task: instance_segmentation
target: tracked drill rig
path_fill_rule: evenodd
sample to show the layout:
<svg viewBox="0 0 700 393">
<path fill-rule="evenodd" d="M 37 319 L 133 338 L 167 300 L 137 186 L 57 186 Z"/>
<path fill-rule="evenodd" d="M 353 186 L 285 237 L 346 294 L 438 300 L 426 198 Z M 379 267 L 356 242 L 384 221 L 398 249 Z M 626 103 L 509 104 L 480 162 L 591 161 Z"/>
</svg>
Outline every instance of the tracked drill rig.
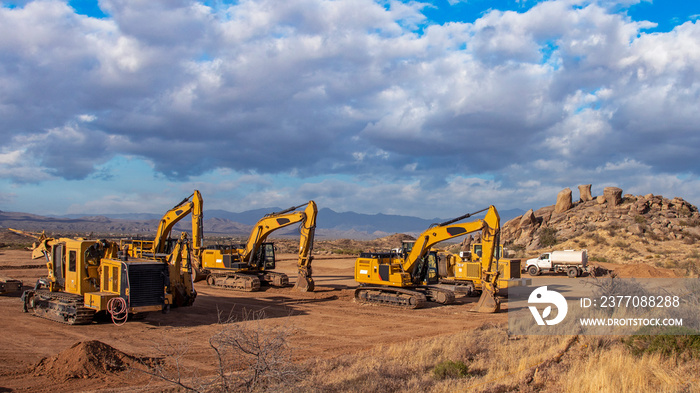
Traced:
<svg viewBox="0 0 700 393">
<path fill-rule="evenodd" d="M 240 247 L 221 247 L 213 249 L 203 249 L 199 255 L 200 267 L 203 273 L 207 275 L 207 283 L 211 286 L 234 290 L 251 291 L 259 290 L 262 282 L 274 286 L 287 286 L 290 280 L 286 274 L 272 271 L 276 265 L 274 243 L 265 241 L 272 232 L 296 223 L 300 223 L 300 238 L 297 267 L 298 275 L 295 287 L 299 290 L 305 292 L 314 290 L 311 265 L 313 259 L 312 252 L 316 226 L 317 206 L 313 200 L 306 204 L 295 206 L 285 210 L 268 214 L 257 222 L 253 228 L 246 243 Z M 306 206 L 303 211 L 297 209 Z"/>
<path fill-rule="evenodd" d="M 500 218 L 495 207 L 491 206 L 478 212 L 467 214 L 446 222 L 435 224 L 418 236 L 415 242 L 404 242 L 401 252 L 381 253 L 362 253 L 355 263 L 355 279 L 360 285 L 355 291 L 355 298 L 357 302 L 413 309 L 422 307 L 428 301 L 444 304 L 452 303 L 455 298 L 452 291 L 433 285 L 438 283 L 437 264 L 437 254 L 429 250 L 437 243 L 476 231 L 481 230 L 483 242 L 482 253 L 482 294 L 477 305 L 477 312 L 497 312 L 500 308 L 500 301 L 496 298 L 498 270 L 493 268 L 494 251 L 497 247 L 500 230 Z M 457 222 L 485 211 L 487 212 L 485 218 L 471 222 L 456 224 Z"/>
<path fill-rule="evenodd" d="M 129 315 L 155 311 L 167 311 L 172 303 L 172 296 L 167 290 L 169 283 L 168 265 L 158 261 L 129 258 L 125 252 L 119 250 L 119 244 L 105 240 L 91 240 L 62 238 L 56 239 L 47 237 L 42 232 L 33 246 L 32 259 L 45 258 L 48 270 L 47 277 L 39 279 L 33 289 L 25 291 L 22 296 L 24 311 L 43 318 L 71 325 L 91 323 L 96 313 L 110 314 L 114 322 L 124 322 Z"/>
</svg>

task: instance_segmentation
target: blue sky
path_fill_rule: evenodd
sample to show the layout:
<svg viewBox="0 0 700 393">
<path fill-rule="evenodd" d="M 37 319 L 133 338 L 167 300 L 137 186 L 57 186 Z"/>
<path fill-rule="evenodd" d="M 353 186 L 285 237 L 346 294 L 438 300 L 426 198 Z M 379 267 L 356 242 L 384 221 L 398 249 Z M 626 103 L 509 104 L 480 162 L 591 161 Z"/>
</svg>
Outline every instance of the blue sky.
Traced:
<svg viewBox="0 0 700 393">
<path fill-rule="evenodd" d="M 449 218 L 493 204 L 500 209 L 529 209 L 553 204 L 559 190 L 592 183 L 594 195 L 613 185 L 635 195 L 651 193 L 700 203 L 699 127 L 700 73 L 700 2 L 608 0 L 487 0 L 415 2 L 356 0 L 220 1 L 2 1 L 0 19 L 0 210 L 48 214 L 161 213 L 197 188 L 202 192 L 207 209 L 243 210 L 300 204 L 310 199 L 333 210 Z"/>
</svg>

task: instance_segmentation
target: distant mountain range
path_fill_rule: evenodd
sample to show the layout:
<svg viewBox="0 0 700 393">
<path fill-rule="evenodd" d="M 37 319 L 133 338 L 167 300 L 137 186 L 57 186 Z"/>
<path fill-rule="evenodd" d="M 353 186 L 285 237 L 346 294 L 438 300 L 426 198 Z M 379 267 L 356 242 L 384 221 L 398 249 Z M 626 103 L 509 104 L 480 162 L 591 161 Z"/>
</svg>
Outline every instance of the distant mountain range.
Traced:
<svg viewBox="0 0 700 393">
<path fill-rule="evenodd" d="M 6 212 L 0 211 L 0 227 L 34 231 L 44 230 L 57 232 L 64 231 L 83 233 L 137 234 L 148 235 L 156 230 L 161 215 L 145 213 L 125 214 L 112 214 L 96 216 L 82 215 L 42 216 L 25 213 Z M 394 233 L 419 234 L 432 224 L 446 221 L 448 219 L 426 219 L 409 216 L 378 214 L 364 214 L 352 212 L 336 212 L 328 208 L 323 208 L 318 211 L 316 236 L 320 238 L 333 239 L 343 238 L 365 240 L 386 236 Z M 211 234 L 221 236 L 246 237 L 256 222 L 266 214 L 284 210 L 276 207 L 251 210 L 237 213 L 221 210 L 204 210 L 204 235 Z M 521 209 L 499 211 L 502 223 L 525 213 Z M 298 225 L 292 225 L 273 234 L 278 237 L 291 236 L 298 233 Z M 177 231 L 190 230 L 190 218 L 185 218 L 174 227 Z"/>
</svg>

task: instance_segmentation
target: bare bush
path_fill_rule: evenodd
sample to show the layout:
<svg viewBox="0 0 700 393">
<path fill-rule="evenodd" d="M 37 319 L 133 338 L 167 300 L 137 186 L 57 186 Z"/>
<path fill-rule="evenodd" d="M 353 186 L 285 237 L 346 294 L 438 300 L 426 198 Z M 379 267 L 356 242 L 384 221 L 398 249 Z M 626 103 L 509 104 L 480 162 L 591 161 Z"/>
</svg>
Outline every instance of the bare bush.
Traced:
<svg viewBox="0 0 700 393">
<path fill-rule="evenodd" d="M 167 343 L 157 348 L 166 361 L 154 367 L 138 370 L 190 392 L 241 392 L 264 391 L 285 382 L 292 382 L 297 380 L 301 374 L 298 369 L 292 362 L 288 339 L 292 332 L 292 328 L 286 324 L 271 327 L 261 323 L 265 318 L 264 312 L 259 312 L 245 312 L 241 320 L 230 317 L 224 320 L 220 314 L 219 321 L 220 329 L 208 339 L 209 347 L 212 351 L 212 361 L 216 364 L 215 371 L 204 372 L 197 370 L 185 369 L 182 365 L 188 351 L 188 345 Z"/>
</svg>

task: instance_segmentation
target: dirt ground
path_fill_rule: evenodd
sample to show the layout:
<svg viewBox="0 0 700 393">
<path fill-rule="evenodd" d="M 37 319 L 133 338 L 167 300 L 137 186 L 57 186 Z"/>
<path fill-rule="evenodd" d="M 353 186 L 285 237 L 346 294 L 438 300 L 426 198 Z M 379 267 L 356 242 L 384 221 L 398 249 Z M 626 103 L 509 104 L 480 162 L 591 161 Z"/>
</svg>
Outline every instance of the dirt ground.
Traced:
<svg viewBox="0 0 700 393">
<path fill-rule="evenodd" d="M 174 309 L 169 314 L 153 313 L 140 320 L 130 321 L 120 327 L 106 321 L 83 326 L 69 326 L 35 317 L 23 312 L 19 294 L 0 295 L 0 392 L 97 391 L 161 391 L 170 386 L 151 381 L 149 376 L 137 373 L 121 373 L 106 369 L 98 373 L 72 368 L 82 361 L 86 350 L 97 348 L 92 341 L 106 344 L 121 359 L 128 357 L 157 357 L 161 355 L 160 349 L 167 346 L 186 346 L 187 352 L 182 364 L 186 368 L 196 368 L 205 373 L 215 369 L 213 353 L 208 346 L 208 339 L 222 328 L 218 323 L 220 316 L 241 320 L 252 311 L 264 311 L 263 326 L 274 327 L 284 325 L 293 331 L 290 339 L 295 361 L 330 357 L 369 349 L 375 346 L 473 329 L 488 323 L 499 324 L 507 321 L 507 313 L 481 314 L 470 311 L 479 298 L 458 297 L 455 304 L 407 311 L 383 307 L 355 304 L 352 299 L 354 257 L 317 256 L 313 263 L 316 290 L 312 293 L 300 293 L 292 288 L 264 288 L 261 292 L 248 293 L 209 288 L 204 281 L 195 284 L 198 295 L 193 306 Z M 45 266 L 41 260 L 32 261 L 29 251 L 0 249 L 0 275 L 22 280 L 26 289 L 34 284 L 38 278 L 46 275 Z M 292 283 L 296 279 L 294 254 L 278 255 L 278 271 L 288 274 Z"/>
</svg>

